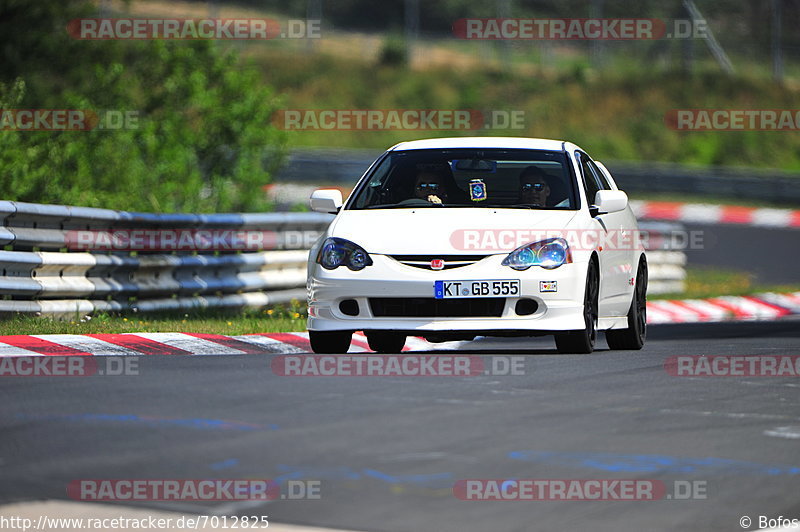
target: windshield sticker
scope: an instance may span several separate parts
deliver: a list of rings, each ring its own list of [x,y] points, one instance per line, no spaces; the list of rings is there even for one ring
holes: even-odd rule
[[[472,179],[469,184],[470,197],[472,201],[482,201],[487,199],[487,192],[485,183],[480,179]]]

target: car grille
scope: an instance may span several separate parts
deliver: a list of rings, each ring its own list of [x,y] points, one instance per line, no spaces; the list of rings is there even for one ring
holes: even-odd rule
[[[444,267],[441,269],[451,269],[471,265],[486,257],[488,255],[391,255],[392,258],[405,265],[423,269],[432,270],[431,265],[431,261],[435,259],[440,259],[444,261]]]
[[[502,315],[505,304],[505,298],[468,298],[446,299],[424,298],[369,298],[369,304],[374,317],[421,317],[425,318],[474,317],[498,317]]]

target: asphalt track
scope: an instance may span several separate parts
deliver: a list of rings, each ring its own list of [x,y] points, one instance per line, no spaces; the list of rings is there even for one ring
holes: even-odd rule
[[[221,356],[140,356],[139,375],[122,376],[2,378],[0,386],[0,502],[66,498],[66,486],[71,480],[91,478],[229,478],[320,479],[320,500],[201,504],[149,502],[145,507],[202,513],[269,515],[269,521],[376,531],[657,530],[739,530],[742,515],[800,518],[800,379],[785,377],[671,377],[664,369],[664,360],[673,355],[800,355],[800,321],[786,319],[769,323],[670,325],[650,327],[650,340],[641,352],[610,352],[602,349],[590,356],[557,356],[550,338],[489,340],[474,344],[470,352],[492,357],[524,355],[525,375],[461,377],[278,377],[270,369],[271,355]],[[473,478],[603,479],[626,478],[705,482],[706,499],[642,501],[460,501],[452,495],[454,481]]]

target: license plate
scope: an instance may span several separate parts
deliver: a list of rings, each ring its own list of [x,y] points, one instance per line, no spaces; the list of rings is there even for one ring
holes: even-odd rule
[[[464,280],[462,281],[435,281],[434,290],[434,297],[438,299],[461,298],[488,297],[497,297],[516,296],[520,294],[519,280]]]

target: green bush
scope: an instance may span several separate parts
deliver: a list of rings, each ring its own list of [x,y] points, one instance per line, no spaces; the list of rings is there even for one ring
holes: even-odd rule
[[[385,39],[379,57],[378,61],[380,65],[389,66],[399,66],[406,65],[408,60],[406,42],[402,37],[392,35]]]
[[[138,113],[138,120],[121,129],[52,132],[0,131],[0,199],[164,212],[184,211],[199,212],[264,210],[269,207],[262,188],[283,159],[287,135],[270,124],[272,115],[280,103],[273,90],[261,81],[257,72],[215,43],[205,41],[147,42],[73,41],[66,33],[67,20],[87,13],[87,2],[80,0],[38,0],[36,10],[9,0],[0,9],[0,48],[8,59],[0,69],[0,103],[3,109],[88,109],[103,115],[104,110]],[[37,31],[35,24],[45,18],[53,29],[39,45],[22,50],[17,36]],[[2,28],[14,31],[4,36]]]

